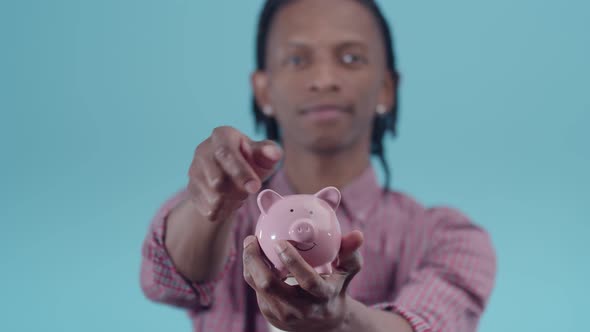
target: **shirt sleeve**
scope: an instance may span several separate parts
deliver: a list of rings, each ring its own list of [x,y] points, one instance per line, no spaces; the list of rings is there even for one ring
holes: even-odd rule
[[[205,283],[196,283],[189,280],[177,271],[164,244],[167,218],[173,208],[186,197],[186,191],[180,191],[161,206],[152,221],[142,247],[142,257],[140,277],[140,282],[143,293],[149,299],[156,302],[197,311],[203,310],[212,305],[214,299],[213,295],[216,284],[223,278],[235,260],[236,251],[233,240],[228,259],[222,272],[214,279]]]
[[[416,332],[473,332],[477,330],[477,325],[489,299],[494,284],[496,271],[496,257],[489,235],[481,228],[472,223],[458,211],[448,208],[433,208],[426,211],[424,223],[416,223],[428,230],[422,234],[421,241],[414,241],[416,250],[423,246],[423,254],[419,264],[411,271],[409,279],[399,290],[393,302],[376,304],[374,308],[392,311],[405,318]]]

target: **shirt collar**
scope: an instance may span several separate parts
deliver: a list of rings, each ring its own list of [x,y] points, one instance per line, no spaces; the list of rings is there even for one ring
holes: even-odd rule
[[[351,217],[359,221],[363,222],[368,218],[371,211],[374,207],[382,192],[382,189],[378,181],[374,168],[370,164],[362,173],[340,189],[341,195],[341,205]],[[283,196],[296,194],[292,186],[289,182],[283,168],[281,166],[269,181],[268,188],[273,189]]]

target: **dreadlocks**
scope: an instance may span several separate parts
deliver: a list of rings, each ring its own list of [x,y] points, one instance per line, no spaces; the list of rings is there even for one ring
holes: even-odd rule
[[[356,0],[370,11],[376,19],[382,35],[382,39],[385,47],[386,64],[389,72],[392,76],[394,93],[396,95],[395,102],[390,111],[374,118],[371,140],[371,154],[378,156],[385,173],[385,190],[389,189],[391,173],[384,152],[383,138],[388,131],[394,136],[396,135],[396,127],[398,115],[398,73],[396,68],[395,55],[393,51],[393,42],[390,30],[388,24],[375,1],[371,0]],[[266,66],[266,46],[269,33],[273,19],[280,10],[282,8],[294,0],[267,0],[259,18],[256,45],[256,62],[257,70],[265,70]],[[265,116],[258,105],[255,99],[253,99],[252,105],[257,131],[263,125],[268,139],[280,142],[281,138],[277,121],[273,118]]]

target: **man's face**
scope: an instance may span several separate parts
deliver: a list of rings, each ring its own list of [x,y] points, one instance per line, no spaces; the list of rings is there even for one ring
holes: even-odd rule
[[[278,121],[285,145],[293,145],[321,152],[334,152],[348,147],[361,141],[369,146],[372,125],[377,105],[382,104],[389,110],[393,102],[393,82],[386,66],[384,47],[376,20],[364,6],[352,0],[298,0],[285,7],[275,16],[268,38],[266,56],[266,71],[255,73],[253,83],[258,101],[261,106],[271,106],[274,118]]]

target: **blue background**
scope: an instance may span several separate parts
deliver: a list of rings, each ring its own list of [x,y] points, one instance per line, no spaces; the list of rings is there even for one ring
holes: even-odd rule
[[[217,125],[233,125],[256,138],[249,108],[250,95],[249,74],[253,67],[254,27],[261,1],[105,1],[18,1],[0,1],[0,209],[2,261],[0,265],[0,330],[9,331],[190,331],[189,321],[183,312],[146,301],[139,288],[140,246],[151,218],[161,202],[184,183],[194,147]],[[386,145],[397,189],[410,193],[426,204],[447,204],[459,207],[491,232],[498,253],[499,269],[496,287],[479,331],[572,331],[586,328],[589,264],[590,136],[587,126],[590,121],[590,3],[586,1],[478,1],[380,1],[393,25],[402,76],[400,136]]]

